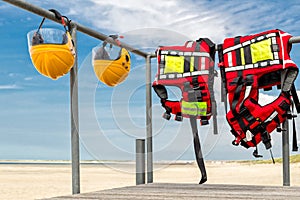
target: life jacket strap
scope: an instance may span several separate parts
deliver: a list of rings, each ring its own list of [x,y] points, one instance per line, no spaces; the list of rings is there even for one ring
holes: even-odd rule
[[[291,88],[291,92],[293,99],[293,100],[297,113],[300,113],[300,105],[299,98],[296,91],[295,85],[293,84]]]
[[[299,113],[297,109],[297,104],[299,104],[299,100],[296,92],[294,84],[293,85],[291,89],[294,103],[294,105],[293,104],[292,107],[292,116],[293,120],[292,122],[293,126],[292,145],[292,151],[298,151],[297,138],[296,126],[295,119],[296,115],[293,114],[294,112],[294,106],[295,105],[297,112],[298,113]],[[295,98],[294,96],[295,94]]]
[[[197,119],[195,116],[191,116],[190,119],[190,123],[193,135],[194,150],[197,163],[201,173],[201,178],[199,184],[202,184],[206,182],[207,180],[207,175],[205,165],[201,148],[201,146],[198,133],[197,124]]]
[[[292,147],[292,151],[298,151],[297,139],[296,126],[295,122],[295,118],[293,118],[293,140]]]
[[[256,145],[254,152],[253,150],[253,155],[255,158],[259,158],[264,157],[258,153],[258,149]]]
[[[239,113],[229,120],[230,125],[231,123],[237,122],[242,131],[241,133],[237,132],[233,129],[231,131],[232,133],[236,138],[233,144],[236,145],[241,144],[247,148],[250,146],[246,143],[251,141],[254,146],[256,145],[256,134],[260,134],[262,141],[265,145],[266,149],[272,148],[271,147],[270,139],[271,141],[270,135],[267,131],[267,127],[272,123],[276,123],[277,125],[277,130],[279,130],[280,123],[279,114],[274,107],[274,110],[268,117],[264,119],[256,118],[252,115],[248,108],[243,105]],[[281,103],[278,104],[278,108],[280,108],[283,112],[288,113],[290,105],[290,104],[287,103],[285,99],[283,99]],[[254,100],[248,99],[254,103],[258,103]],[[281,132],[281,127],[280,130]]]

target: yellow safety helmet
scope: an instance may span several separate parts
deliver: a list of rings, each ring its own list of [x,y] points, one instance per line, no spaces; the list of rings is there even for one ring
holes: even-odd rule
[[[99,80],[105,84],[112,87],[117,85],[123,82],[127,77],[130,71],[130,65],[131,65],[129,52],[124,48],[120,48],[119,54],[118,58],[115,59],[111,59],[107,51],[105,50],[106,42],[104,42],[102,46],[102,47],[95,49],[93,60],[93,63],[94,71],[98,79]]]
[[[62,23],[65,29],[65,32],[61,30],[48,28],[42,29],[41,28],[45,18],[42,21],[37,31],[32,31],[28,33],[28,37],[29,51],[32,62],[38,72],[45,76],[55,80],[64,75],[68,73],[73,66],[75,61],[75,53],[72,38],[69,31],[67,30],[64,18],[66,18],[69,26],[69,21],[67,17],[61,16],[58,12],[54,10],[49,10],[53,12],[57,18],[62,20]]]

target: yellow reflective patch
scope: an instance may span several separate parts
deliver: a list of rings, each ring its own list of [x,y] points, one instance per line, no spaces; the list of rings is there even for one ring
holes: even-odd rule
[[[241,57],[241,61],[242,65],[245,65],[245,59],[244,50],[242,47],[240,50]]]
[[[195,116],[206,116],[207,114],[207,103],[205,102],[190,102],[182,101],[181,108],[182,115],[183,114]]]
[[[193,72],[194,70],[194,57],[191,57],[190,60],[190,72]]]
[[[256,63],[261,61],[270,60],[274,60],[273,55],[271,48],[271,38],[264,40],[250,45],[252,59],[252,63]]]
[[[184,71],[184,57],[182,56],[165,56],[165,67],[164,71],[165,75],[167,73],[183,73]]]

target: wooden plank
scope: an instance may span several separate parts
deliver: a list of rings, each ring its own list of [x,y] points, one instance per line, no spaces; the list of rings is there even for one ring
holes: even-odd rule
[[[245,185],[233,185],[211,184],[197,185],[199,184],[185,184],[163,183],[153,183],[155,184],[150,184],[126,187],[80,194],[76,195],[57,197],[49,199],[53,200],[84,199],[112,199],[135,200],[139,199],[148,200],[152,200],[163,199],[167,200],[180,199],[210,199],[214,200],[227,199],[236,200],[245,199],[249,200],[253,199],[275,200],[273,199],[283,200],[290,199],[288,200],[300,199],[300,187],[269,186]]]

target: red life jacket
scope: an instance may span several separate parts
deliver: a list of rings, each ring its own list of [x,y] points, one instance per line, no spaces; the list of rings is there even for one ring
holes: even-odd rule
[[[166,110],[163,117],[169,120],[172,114],[176,115],[174,120],[182,121],[184,117],[189,118],[191,114],[201,120],[201,124],[205,126],[212,115],[213,106],[215,106],[215,101],[213,93],[213,84],[215,73],[214,66],[215,48],[215,44],[206,38],[200,38],[199,40],[186,42],[184,46],[162,46],[157,49],[158,72],[152,85],[153,89],[161,99],[162,105]],[[178,101],[172,101],[168,100],[168,95],[165,86],[175,86],[181,89],[182,93],[182,99]]]
[[[270,135],[274,129],[280,130],[280,124],[291,116],[290,108],[292,104],[291,93],[295,93],[294,81],[298,73],[298,68],[289,55],[291,48],[289,41],[291,35],[280,30],[271,30],[257,34],[232,38],[226,38],[223,44],[218,46],[220,67],[223,83],[228,94],[230,109],[226,116],[228,122],[231,127],[231,133],[235,136],[234,145],[241,145],[247,148],[254,147],[262,141],[267,149],[271,148],[271,140]],[[272,85],[282,89],[280,95],[272,102],[266,105],[262,106],[258,103],[259,95],[259,89],[272,89]]]
[[[214,68],[215,48],[215,44],[206,38],[200,38],[199,40],[186,42],[184,46],[163,46],[158,48],[157,52],[158,68],[158,72],[152,86],[155,91],[160,98],[162,106],[165,108],[164,118],[169,120],[171,116],[171,113],[176,115],[175,120],[182,121],[183,117],[190,118],[190,122],[193,134],[194,148],[197,163],[202,175],[199,185],[206,182],[207,178],[205,166],[202,154],[201,147],[197,127],[197,119],[200,119],[202,125],[206,125],[213,114],[214,118],[214,132],[216,135],[217,131],[216,110],[216,105],[213,92],[213,87],[215,72]],[[172,101],[168,100],[168,94],[165,86],[175,86],[181,89],[182,95],[182,99],[178,101]]]

